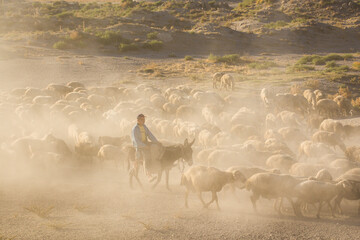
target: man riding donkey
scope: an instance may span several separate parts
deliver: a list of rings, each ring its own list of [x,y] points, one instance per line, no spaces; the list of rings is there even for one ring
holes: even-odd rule
[[[157,148],[158,152],[156,157],[159,158],[161,154],[162,145],[151,132],[145,124],[145,118],[144,114],[139,114],[137,117],[137,124],[133,127],[132,132],[132,137],[133,145],[136,151],[135,154],[135,161],[144,161],[144,170],[150,182],[154,181],[156,178],[156,176],[152,177],[151,173],[149,168],[155,159],[153,159],[155,154],[153,145],[155,144],[159,147]]]

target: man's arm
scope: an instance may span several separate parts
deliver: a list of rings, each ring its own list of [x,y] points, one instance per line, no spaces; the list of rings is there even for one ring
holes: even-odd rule
[[[146,126],[146,128],[148,138],[152,141],[150,142],[158,143],[158,140],[156,138]]]
[[[138,127],[135,126],[133,129],[132,133],[134,141],[136,145],[135,147],[139,148],[144,147],[146,147],[146,144],[143,143],[141,139],[140,133],[140,129],[139,131]]]

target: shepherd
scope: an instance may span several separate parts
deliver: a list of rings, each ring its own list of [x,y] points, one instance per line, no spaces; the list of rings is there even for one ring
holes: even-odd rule
[[[137,117],[137,124],[133,127],[132,132],[132,139],[133,145],[136,151],[135,153],[136,161],[140,161],[143,160],[144,171],[148,178],[150,182],[155,181],[156,177],[152,177],[150,170],[149,172],[149,167],[151,163],[151,156],[150,147],[152,143],[156,144],[161,145],[161,144],[151,132],[145,124],[145,115],[140,113]],[[150,140],[151,142],[148,141]]]

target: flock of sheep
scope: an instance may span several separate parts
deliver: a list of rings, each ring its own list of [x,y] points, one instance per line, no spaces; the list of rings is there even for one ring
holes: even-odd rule
[[[85,166],[97,166],[106,161],[113,161],[121,165],[127,163],[131,171],[137,163],[130,156],[133,152],[129,135],[139,113],[146,114],[146,125],[164,145],[180,146],[180,150],[187,146],[192,148],[195,164],[182,174],[181,183],[186,189],[185,206],[190,192],[196,192],[204,207],[208,207],[214,200],[219,208],[217,193],[227,184],[233,192],[243,188],[252,192],[251,200],[256,211],[256,201],[261,197],[276,200],[275,208],[280,214],[283,210],[283,200],[287,199],[292,205],[296,216],[309,209],[309,204],[318,203],[318,218],[323,204],[327,204],[334,215],[340,208],[342,199],[360,200],[360,146],[356,145],[360,128],[343,124],[332,118],[350,115],[352,111],[344,98],[329,99],[320,91],[305,90],[303,95],[295,95],[287,93],[274,93],[268,89],[263,89],[257,95],[242,95],[235,92],[207,91],[182,85],[165,89],[144,84],[133,87],[87,87],[79,82],[70,82],[65,85],[51,84],[44,88],[20,88],[0,93],[0,113],[4,123],[1,127],[0,136],[1,145],[0,162],[10,162],[14,161],[39,167],[44,170],[66,166],[81,168]],[[233,89],[233,79],[225,76],[229,74],[219,74],[214,76],[214,89],[218,83],[225,89]],[[202,197],[202,192],[212,192],[212,199],[207,204]],[[178,165],[185,163],[179,158]],[[190,145],[186,139],[193,140]]]

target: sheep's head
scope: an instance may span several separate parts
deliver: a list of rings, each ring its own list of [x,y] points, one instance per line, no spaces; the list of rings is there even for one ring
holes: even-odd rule
[[[350,192],[353,190],[353,186],[351,182],[352,181],[347,180],[343,180],[339,182],[335,185],[343,191]]]
[[[316,174],[315,179],[325,181],[331,181],[333,179],[329,171],[325,169],[322,169]]]
[[[239,171],[238,170],[233,172],[233,177],[234,181],[239,181],[237,182],[245,183],[246,179],[247,180],[245,176]]]

